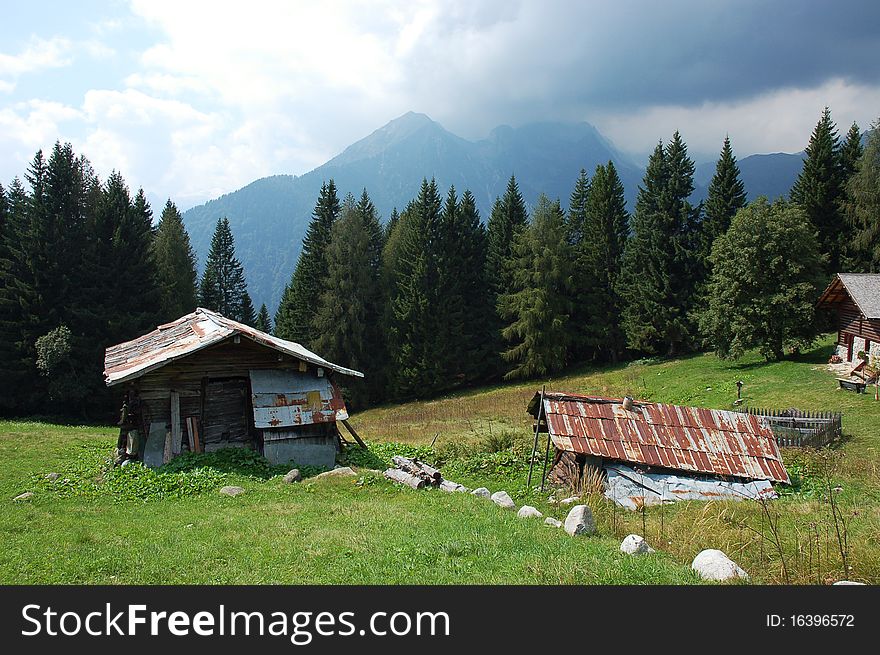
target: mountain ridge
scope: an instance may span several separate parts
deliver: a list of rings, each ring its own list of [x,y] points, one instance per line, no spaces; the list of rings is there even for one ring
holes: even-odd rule
[[[393,208],[400,210],[417,195],[422,178],[435,178],[443,194],[453,184],[460,195],[467,188],[474,196],[483,221],[487,221],[494,199],[503,193],[511,174],[515,175],[526,203],[532,207],[541,192],[565,205],[581,168],[591,174],[597,165],[613,161],[624,185],[628,207],[632,212],[644,169],[620,151],[590,123],[535,122],[518,127],[498,125],[485,138],[473,141],[456,136],[424,113],[407,112],[352,144],[320,166],[299,176],[281,174],[264,177],[182,213],[201,266],[205,259],[217,219],[228,217],[235,237],[237,255],[243,264],[255,307],[264,302],[273,311],[298,259],[302,240],[322,183],[333,177],[342,200],[348,192],[358,197],[365,187],[385,222]],[[750,199],[762,194],[773,197],[787,193],[800,167],[802,153],[745,156],[739,163]],[[714,161],[697,166],[693,202],[703,199],[714,168]]]

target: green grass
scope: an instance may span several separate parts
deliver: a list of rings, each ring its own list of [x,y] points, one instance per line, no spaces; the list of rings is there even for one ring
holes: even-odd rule
[[[112,469],[107,462],[115,442],[115,429],[0,421],[0,532],[0,583],[168,583],[685,584],[697,582],[688,565],[701,548],[721,548],[745,568],[755,583],[827,583],[844,577],[874,583],[880,581],[880,478],[877,451],[880,441],[880,405],[869,396],[840,391],[825,366],[831,347],[827,338],[818,348],[794,360],[767,364],[755,357],[731,364],[707,354],[671,361],[572,371],[556,379],[490,387],[435,400],[377,408],[352,417],[355,428],[373,444],[370,455],[353,451],[350,464],[362,469],[359,477],[284,485],[278,470],[245,455],[195,457],[158,471]],[[784,458],[796,484],[769,506],[770,518],[777,522],[781,557],[760,505],[750,502],[690,502],[634,513],[617,508],[596,493],[585,498],[596,514],[599,536],[575,539],[536,520],[523,520],[471,495],[402,489],[368,470],[382,468],[395,453],[417,455],[440,465],[446,477],[472,487],[507,490],[518,504],[532,504],[548,515],[564,518],[565,510],[547,503],[550,492],[526,486],[532,432],[525,405],[542,383],[549,389],[617,396],[630,393],[640,398],[710,407],[731,407],[738,379],[744,380],[744,396],[751,405],[842,410],[847,441],[839,448],[825,452],[784,451]],[[827,483],[842,489],[833,496],[847,523],[849,569],[844,576],[827,490]],[[643,534],[660,553],[634,559],[618,552],[619,539],[631,532]],[[240,484],[247,492],[233,499],[216,493],[223,484]],[[28,502],[10,500],[23,491],[35,492]],[[53,484],[43,477],[55,471],[63,476]]]
[[[362,583],[366,584],[579,583],[695,583],[690,571],[667,556],[647,559],[633,559],[617,552],[617,540],[608,536],[573,539],[536,521],[526,521],[471,495],[402,489],[369,472],[355,478],[285,484],[277,473],[246,467],[225,467],[214,461],[186,472],[210,469],[215,477],[212,490],[185,488],[179,493],[156,493],[156,486],[138,481],[143,476],[163,475],[152,472],[132,477],[121,487],[106,464],[115,440],[113,429],[66,427],[40,423],[0,423],[0,459],[3,463],[0,515],[3,548],[0,554],[0,582],[15,584],[56,583],[144,584]],[[248,491],[235,499],[218,494],[216,489],[225,484],[238,484]],[[23,491],[35,492],[28,502],[10,500]],[[54,484],[43,478],[51,471],[62,475]]]

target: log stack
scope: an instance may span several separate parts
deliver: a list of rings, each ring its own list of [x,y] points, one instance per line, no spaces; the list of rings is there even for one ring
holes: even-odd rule
[[[417,459],[400,456],[395,456],[391,459],[395,467],[387,469],[383,474],[386,478],[409,486],[414,489],[421,489],[427,487],[434,487],[449,492],[465,492],[470,491],[462,485],[444,479],[440,471]]]

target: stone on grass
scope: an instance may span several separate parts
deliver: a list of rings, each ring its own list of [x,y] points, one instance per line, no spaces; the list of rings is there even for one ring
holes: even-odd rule
[[[579,497],[571,497],[564,499],[559,502],[560,505],[570,505],[576,503],[580,500]]]
[[[301,473],[299,469],[294,468],[284,475],[283,479],[285,483],[290,483],[299,482],[303,479]]]
[[[839,586],[837,585],[848,586],[852,585],[861,586],[865,586],[867,584],[860,582],[845,580],[834,582],[832,586]]]
[[[34,494],[31,492],[25,492],[21,494],[12,499],[15,501],[22,501],[29,500]]]
[[[552,517],[545,517],[544,524],[551,527],[558,528],[563,526],[562,522]]]
[[[748,574],[734,562],[722,551],[715,549],[707,549],[700,552],[694,559],[692,563],[692,569],[698,573],[700,577],[706,580],[717,581],[724,581],[739,578],[749,578]]]
[[[220,489],[221,494],[233,497],[244,493],[245,492],[244,488],[237,486],[225,486]]]
[[[641,536],[634,534],[629,534],[622,542],[620,546],[620,551],[627,554],[636,555],[647,554],[655,552],[653,548],[649,546],[645,540]]]
[[[119,465],[122,467],[130,466],[136,460],[130,459],[126,459]]]
[[[475,489],[470,494],[483,498],[487,498],[487,499],[491,497],[491,493],[488,489],[484,487],[479,488]]]
[[[350,477],[358,475],[351,468],[346,466],[347,467],[338,467],[326,472],[317,475],[312,478],[312,480],[318,480],[327,478],[344,477]]]
[[[539,518],[544,515],[535,507],[526,505],[520,508],[517,514],[518,518]]]
[[[574,536],[584,534],[594,534],[596,530],[595,524],[591,509],[586,505],[575,505],[569,512],[565,520],[564,525],[565,530],[569,535]]]
[[[55,472],[51,472],[51,473],[46,474],[45,479],[55,482],[53,481],[57,480],[60,476],[60,474]]]
[[[491,500],[497,505],[503,508],[508,509],[515,509],[515,504],[511,498],[506,491],[498,491],[491,495]]]

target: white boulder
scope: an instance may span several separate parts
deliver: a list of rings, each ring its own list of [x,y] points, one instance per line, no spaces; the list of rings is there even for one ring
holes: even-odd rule
[[[473,495],[483,498],[487,498],[487,499],[491,497],[491,493],[486,487],[481,487],[469,492]]]
[[[547,526],[558,528],[563,526],[562,522],[552,517],[546,517],[544,523]]]
[[[746,579],[750,576],[734,562],[722,551],[715,549],[707,549],[700,552],[694,559],[692,563],[692,569],[698,573],[700,577],[706,580],[717,581],[725,581],[740,578]]]
[[[541,512],[532,506],[524,505],[526,506],[521,507],[517,513],[518,518],[539,518],[543,516]]]
[[[564,523],[564,529],[569,535],[574,536],[584,534],[594,534],[596,530],[595,524],[591,509],[586,505],[577,505],[569,511]]]
[[[497,505],[503,508],[508,509],[515,509],[516,505],[506,491],[498,491],[491,495],[491,500]]]
[[[622,542],[620,546],[620,551],[627,554],[633,555],[637,555],[653,553],[655,552],[640,535],[633,534],[629,534]]]
[[[233,497],[245,493],[245,489],[241,487],[237,486],[225,486],[221,488],[219,493],[225,495],[231,496]]]

